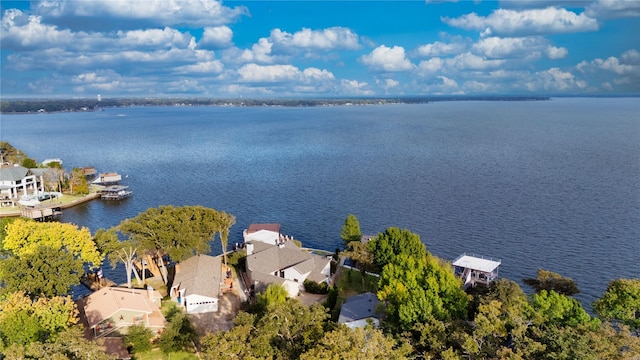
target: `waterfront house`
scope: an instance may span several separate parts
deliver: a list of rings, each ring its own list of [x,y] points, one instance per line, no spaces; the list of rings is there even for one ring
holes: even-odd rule
[[[245,243],[253,241],[260,241],[267,244],[274,245],[278,244],[282,240],[282,236],[280,230],[280,224],[268,223],[270,224],[251,224],[247,230],[246,228],[243,232],[244,241]]]
[[[247,273],[250,283],[256,292],[261,292],[270,284],[274,283],[282,285],[287,291],[290,297],[296,297],[303,288],[304,280],[330,284],[330,259],[325,256],[316,255],[301,248],[292,241],[283,241],[273,245],[255,239],[245,244],[247,253],[246,262]]]
[[[375,327],[379,327],[379,316],[376,312],[376,309],[380,302],[375,294],[369,292],[348,297],[341,307],[338,323],[343,324],[351,328],[364,327],[369,323],[373,324]]]
[[[207,255],[197,255],[175,265],[175,274],[172,286],[170,292],[171,298],[184,308],[187,314],[214,312],[218,312],[218,302],[221,291],[222,281],[222,262],[220,258]]]
[[[38,168],[30,169],[20,166],[2,165],[0,168],[0,197],[5,198],[16,198],[22,195],[26,195],[39,191],[44,192],[44,174],[47,169],[40,169]]]
[[[160,310],[161,295],[150,287],[146,290],[112,287],[105,287],[93,293],[77,302],[80,313],[80,317],[85,326],[87,338],[94,339],[108,337],[118,337],[127,333],[130,326],[135,325],[142,325],[158,334],[164,329],[166,321]]]
[[[462,254],[451,263],[454,267],[455,274],[462,279],[464,288],[472,287],[478,284],[489,286],[491,282],[498,278],[498,269],[502,261],[475,255]]]

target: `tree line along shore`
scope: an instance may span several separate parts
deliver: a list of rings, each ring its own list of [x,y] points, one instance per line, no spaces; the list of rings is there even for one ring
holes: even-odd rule
[[[288,298],[282,285],[272,284],[253,301],[244,303],[234,317],[234,326],[227,330],[195,329],[191,319],[178,308],[165,307],[168,323],[160,336],[137,327],[123,337],[123,341],[138,359],[152,354],[182,354],[188,358],[221,359],[234,355],[239,358],[276,359],[360,358],[358,354],[366,354],[366,358],[419,359],[432,358],[455,359],[553,359],[557,358],[594,359],[633,359],[640,356],[640,318],[640,279],[613,279],[604,294],[593,305],[596,316],[590,316],[572,295],[580,291],[572,280],[541,269],[536,277],[524,281],[535,290],[529,296],[512,280],[500,279],[488,287],[478,287],[465,291],[449,263],[429,253],[419,236],[406,229],[390,228],[363,242],[356,216],[348,215],[341,234],[345,249],[336,251],[335,258],[348,257],[356,261],[354,269],[333,270],[339,273],[322,302],[306,305],[294,298]],[[150,208],[110,229],[100,229],[95,234],[71,224],[38,222],[20,218],[3,218],[0,236],[3,257],[0,261],[0,350],[9,358],[36,358],[59,356],[72,359],[114,358],[104,351],[97,355],[104,343],[85,339],[79,324],[77,307],[70,297],[71,287],[78,283],[84,269],[100,267],[106,258],[112,266],[123,262],[128,279],[124,287],[132,287],[141,280],[131,281],[134,262],[146,255],[162,260],[166,254],[176,263],[196,254],[210,253],[212,242],[218,242],[226,255],[229,230],[235,223],[234,215],[200,206]],[[382,305],[375,309],[381,325],[349,328],[336,322],[342,304],[351,294],[373,292]],[[237,251],[225,261],[239,273],[244,272],[244,251]]]
[[[345,106],[368,105],[403,104],[422,104],[435,101],[527,101],[549,100],[549,97],[539,96],[468,96],[440,97],[406,96],[408,97],[378,98],[295,98],[290,99],[278,98],[253,99],[193,98],[127,98],[73,99],[16,99],[0,101],[0,113],[9,114],[43,113],[60,112],[78,112],[95,111],[110,108],[142,106],[237,106],[241,107],[254,106],[310,107],[319,106]]]

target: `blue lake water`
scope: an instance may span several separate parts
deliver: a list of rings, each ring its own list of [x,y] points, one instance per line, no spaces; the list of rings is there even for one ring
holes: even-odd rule
[[[163,205],[201,205],[233,213],[237,219],[229,243],[240,242],[242,232],[250,223],[281,222],[283,233],[294,236],[308,246],[332,251],[341,244],[339,233],[348,213],[358,216],[363,233],[374,234],[394,225],[418,233],[432,254],[450,260],[464,252],[502,259],[501,276],[518,281],[525,277],[534,277],[540,267],[574,278],[582,291],[577,297],[587,306],[601,295],[610,279],[640,276],[640,101],[636,98],[562,98],[549,101],[457,101],[412,105],[292,108],[274,107],[156,107],[107,109],[97,112],[1,116],[0,137],[39,161],[49,158],[62,158],[64,167],[94,166],[101,172],[118,171],[135,194],[124,202],[93,201],[65,211],[61,219],[92,229],[108,228],[151,207]],[[107,276],[124,280],[124,271],[110,272]],[[220,253],[220,243],[212,243],[213,253]]]

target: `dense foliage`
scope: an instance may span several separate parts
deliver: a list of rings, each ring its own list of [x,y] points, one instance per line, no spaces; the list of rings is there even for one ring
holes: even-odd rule
[[[79,228],[72,224],[56,223],[44,223],[23,219],[17,219],[8,223],[1,243],[2,251],[6,256],[0,263],[0,293],[11,293],[19,291],[23,291],[33,299],[41,296],[50,297],[69,294],[72,286],[80,283],[80,279],[84,271],[84,266],[95,267],[100,265],[103,260],[103,256],[98,250],[87,228]]]
[[[319,283],[314,281],[306,280],[303,283],[304,288],[306,292],[313,294],[328,294],[329,292],[330,287],[325,282]]]
[[[606,320],[617,320],[637,330],[640,329],[640,279],[618,279],[610,282],[603,296],[598,300],[594,302],[593,306],[596,313]]]
[[[178,350],[193,352],[198,348],[203,359],[407,359],[640,359],[640,279],[620,279],[611,281],[605,293],[592,305],[598,317],[591,317],[572,295],[578,290],[573,281],[558,274],[542,270],[530,282],[537,291],[529,296],[514,281],[499,279],[487,289],[476,289],[471,295],[464,292],[450,265],[429,253],[417,234],[391,227],[368,243],[353,241],[345,254],[357,260],[359,270],[379,271],[379,278],[372,276],[382,307],[381,328],[351,329],[331,321],[329,314],[338,312],[344,290],[334,284],[325,304],[304,305],[297,300],[288,298],[284,286],[271,285],[257,297],[257,304],[237,313],[233,328],[198,338],[190,317],[174,306],[165,315],[169,322],[160,337],[150,343],[152,333],[140,327],[133,327],[124,341],[138,354],[156,345],[164,354]],[[163,207],[149,210],[115,228],[97,231],[93,238],[87,229],[68,224],[35,222],[22,219],[0,221],[0,280],[3,284],[0,299],[0,351],[7,359],[109,359],[100,344],[83,339],[75,303],[66,295],[84,266],[100,264],[105,257],[113,264],[123,261],[130,277],[137,256],[147,252],[166,253],[181,260],[193,254],[207,252],[216,232],[224,239],[235,220],[231,215],[200,207]],[[359,275],[358,270],[342,271],[344,277]],[[125,240],[118,239],[118,231],[127,236]]]
[[[351,242],[356,242],[361,241],[362,236],[360,228],[359,222],[355,215],[349,214],[345,220],[343,227],[341,231],[341,238],[343,242],[345,249],[349,248]]]
[[[77,323],[78,312],[75,304],[70,297],[54,297],[50,298],[42,297],[35,301],[22,292],[14,292],[0,299],[0,348],[15,344],[24,345],[39,341],[55,340],[61,332],[68,329]]]

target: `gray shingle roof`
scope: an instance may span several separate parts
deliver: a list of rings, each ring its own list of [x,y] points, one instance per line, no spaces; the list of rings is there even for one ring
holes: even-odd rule
[[[379,303],[377,296],[369,292],[347,298],[344,304],[342,305],[338,321],[338,323],[344,323],[364,319],[371,317],[380,318],[375,312],[376,308]]]
[[[28,173],[30,169],[20,166],[2,166],[0,169],[0,181],[17,181],[23,179]]]
[[[254,254],[247,256],[247,267],[251,271],[253,279],[257,280],[255,274],[260,273],[272,275],[277,271],[293,267],[302,274],[310,273],[307,279],[318,282],[323,280],[327,277],[320,273],[330,260],[324,257],[313,254],[300,248],[292,242],[284,242],[282,246],[271,245],[263,243],[259,241],[254,241]]]
[[[179,263],[180,270],[174,277],[173,285],[176,286],[179,284],[181,289],[185,289],[186,296],[195,294],[215,298],[219,297],[222,267],[222,263],[220,258],[207,255],[197,255]]]

